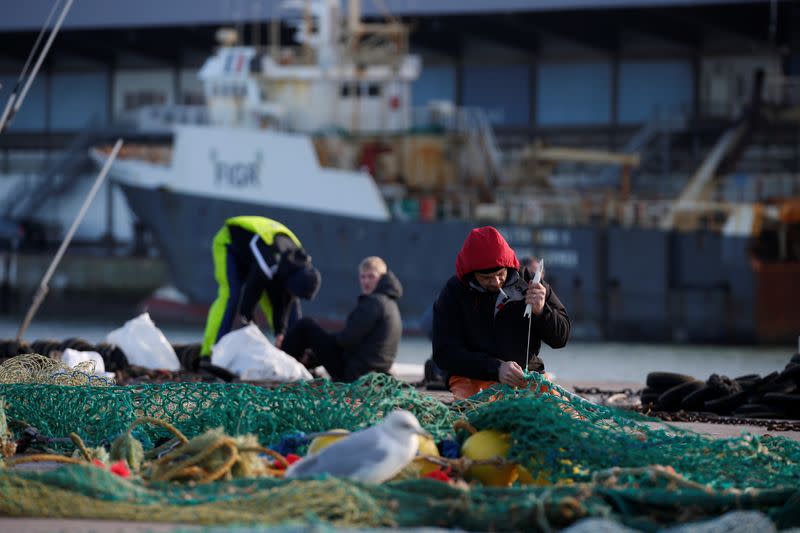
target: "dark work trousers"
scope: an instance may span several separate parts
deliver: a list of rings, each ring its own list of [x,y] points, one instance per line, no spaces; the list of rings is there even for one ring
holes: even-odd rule
[[[300,319],[289,328],[282,343],[281,349],[311,369],[322,365],[330,375],[333,381],[341,382],[345,380],[343,350],[338,344],[334,335],[326,331],[310,317]],[[304,354],[307,348],[313,352],[310,359],[304,360]]]

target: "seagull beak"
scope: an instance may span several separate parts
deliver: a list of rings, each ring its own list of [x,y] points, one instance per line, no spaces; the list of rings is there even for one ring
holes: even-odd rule
[[[428,437],[426,438],[432,439],[432,435],[425,430],[421,428],[415,432],[421,436]]]

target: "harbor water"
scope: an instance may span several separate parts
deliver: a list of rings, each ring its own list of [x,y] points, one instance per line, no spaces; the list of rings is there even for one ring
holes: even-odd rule
[[[544,346],[541,355],[549,371],[559,380],[600,382],[625,381],[644,383],[648,372],[667,371],[688,374],[704,380],[713,372],[733,377],[752,373],[764,375],[783,368],[797,349],[795,345],[751,346],[733,346],[599,342],[577,342],[570,342],[564,349],[554,350]],[[26,340],[82,338],[92,343],[102,342],[109,332],[121,326],[124,320],[95,318],[84,318],[72,320],[56,320],[49,317],[33,321],[25,336]],[[401,342],[397,362],[412,365],[422,365],[431,353],[431,344],[425,337],[405,336]],[[156,323],[172,344],[200,342],[203,331],[199,325]],[[0,322],[0,339],[15,338],[19,325],[19,320],[4,317]]]

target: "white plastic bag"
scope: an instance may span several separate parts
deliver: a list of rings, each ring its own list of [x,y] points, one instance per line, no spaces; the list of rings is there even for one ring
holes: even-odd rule
[[[212,348],[211,364],[224,368],[240,376],[242,380],[288,382],[313,379],[311,375],[305,367],[291,356],[271,344],[256,325],[251,324],[245,327],[231,332],[222,337]]]
[[[106,338],[107,342],[115,344],[124,352],[129,364],[152,369],[164,369],[172,371],[180,370],[180,363],[173,348],[161,331],[154,324],[148,313],[143,313],[128,321],[121,327],[109,333]]]
[[[80,351],[68,348],[63,351],[61,358],[62,363],[72,368],[83,362],[90,361],[94,362],[95,368],[95,375],[98,375],[106,377],[114,377],[115,373],[107,372],[106,373],[103,358],[97,351]]]

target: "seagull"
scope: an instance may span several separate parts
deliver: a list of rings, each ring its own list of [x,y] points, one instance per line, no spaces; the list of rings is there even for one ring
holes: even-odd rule
[[[419,443],[417,435],[430,436],[422,428],[414,415],[406,410],[394,410],[379,424],[351,434],[324,448],[315,454],[307,456],[293,464],[286,471],[285,478],[307,477],[325,473],[333,476],[371,483],[381,483],[394,477],[414,458],[418,450]]]

